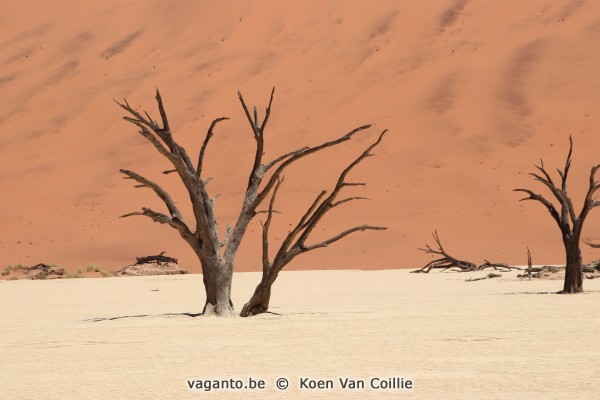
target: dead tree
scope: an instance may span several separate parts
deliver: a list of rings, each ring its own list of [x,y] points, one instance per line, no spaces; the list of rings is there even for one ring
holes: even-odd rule
[[[592,167],[589,180],[589,186],[581,212],[577,216],[573,206],[572,201],[567,192],[567,185],[568,173],[570,169],[573,144],[571,136],[569,139],[569,149],[564,169],[557,169],[561,179],[560,186],[556,185],[545,168],[542,159],[539,166],[535,166],[541,174],[530,173],[534,180],[539,181],[547,187],[560,204],[560,214],[551,202],[539,194],[527,189],[515,189],[514,191],[523,192],[530,195],[520,201],[535,200],[544,205],[558,225],[561,232],[566,254],[566,263],[564,285],[562,293],[577,293],[583,291],[582,258],[580,248],[580,240],[583,224],[589,212],[600,204],[600,201],[595,201],[594,194],[600,186],[600,182],[595,182],[595,175],[600,165]]]
[[[294,228],[290,231],[282,242],[272,261],[269,252],[269,231],[274,211],[275,199],[284,178],[278,180],[271,197],[265,222],[261,222],[262,228],[262,278],[249,301],[244,306],[240,315],[246,317],[259,314],[268,311],[272,286],[281,270],[298,256],[316,249],[323,248],[340,240],[354,232],[369,230],[385,230],[387,227],[373,226],[365,224],[348,229],[324,241],[314,244],[306,243],[314,229],[327,213],[334,208],[355,200],[365,200],[365,197],[348,197],[337,201],[338,196],[344,187],[364,186],[365,183],[346,182],[346,178],[353,168],[366,158],[372,156],[371,152],[381,141],[386,132],[385,129],[375,142],[371,145],[357,158],[342,171],[331,193],[327,197],[327,191],[322,191],[316,198]]]
[[[471,271],[475,271],[478,269],[477,265],[471,262],[460,260],[448,254],[444,249],[439,238],[438,232],[434,230],[433,237],[437,245],[437,249],[432,249],[427,243],[424,248],[420,248],[418,249],[428,254],[433,254],[443,256],[428,263],[422,268],[410,272],[413,273],[427,273],[434,269],[442,269],[443,271],[453,269],[463,272]]]
[[[257,208],[275,187],[286,168],[303,157],[350,140],[356,133],[367,130],[371,125],[366,125],[356,128],[337,139],[312,147],[305,147],[282,155],[268,162],[263,161],[265,129],[269,120],[275,88],[273,88],[264,117],[260,122],[256,106],[251,114],[240,92],[238,96],[247,119],[250,124],[256,146],[254,161],[249,176],[239,216],[233,227],[227,226],[225,237],[220,240],[214,210],[216,197],[210,197],[206,185],[209,179],[203,177],[203,163],[205,152],[218,123],[229,118],[223,117],[215,119],[209,127],[199,152],[197,163],[193,163],[185,149],[174,139],[161,96],[157,89],[156,96],[161,121],[161,125],[145,111],[139,112],[126,101],[116,103],[129,114],[123,118],[137,127],[140,134],[152,144],[160,154],[168,160],[173,168],[165,173],[176,172],[189,194],[193,212],[194,221],[187,224],[169,193],[156,183],[132,171],[121,169],[126,179],[131,179],[137,182],[135,187],[152,189],[165,204],[168,210],[167,214],[147,208],[123,216],[145,216],[161,224],[166,224],[177,230],[180,235],[190,246],[198,257],[201,265],[206,296],[203,315],[215,314],[221,316],[232,315],[234,311],[231,299],[231,288],[235,257],[240,244],[250,222],[257,213]]]

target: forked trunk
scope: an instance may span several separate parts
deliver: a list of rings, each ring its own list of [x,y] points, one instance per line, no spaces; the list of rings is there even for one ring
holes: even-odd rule
[[[579,241],[577,237],[571,238],[563,238],[566,252],[566,261],[564,287],[562,293],[578,293],[583,291],[583,286],[582,288],[583,280],[582,259],[579,245]]]

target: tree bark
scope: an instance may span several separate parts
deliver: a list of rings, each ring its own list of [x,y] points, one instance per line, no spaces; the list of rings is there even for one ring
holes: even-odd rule
[[[205,257],[201,252],[198,256],[202,269],[204,287],[205,289],[206,299],[202,314],[204,316],[216,315],[217,316],[234,316],[234,308],[231,299],[232,271],[232,267],[227,265],[217,258]]]
[[[269,307],[269,303],[271,294],[271,288],[274,281],[270,282],[261,282],[256,288],[253,295],[248,302],[244,305],[240,314],[241,317],[247,317],[263,313],[267,311]]]
[[[276,266],[274,265],[266,274],[258,285],[249,301],[244,305],[240,314],[241,317],[247,317],[263,313],[267,311],[269,307],[272,286],[276,280],[278,274],[284,265]]]
[[[564,287],[562,293],[566,293],[566,294],[583,292],[583,273],[582,258],[579,246],[579,241],[577,237],[563,237],[566,253],[566,261]]]

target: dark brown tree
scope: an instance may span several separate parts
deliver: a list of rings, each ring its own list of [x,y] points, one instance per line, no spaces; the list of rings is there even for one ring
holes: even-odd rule
[[[274,93],[274,87],[264,117],[260,122],[256,106],[251,114],[241,94],[238,92],[239,99],[251,128],[256,145],[255,155],[239,216],[233,228],[227,226],[225,237],[220,241],[214,210],[216,197],[210,197],[206,185],[209,179],[203,178],[203,163],[205,152],[218,122],[229,119],[225,117],[217,118],[211,123],[200,149],[197,162],[193,163],[185,149],[174,139],[161,96],[157,89],[156,98],[161,119],[161,125],[145,111],[141,112],[130,106],[127,101],[116,103],[129,114],[123,118],[138,127],[139,133],[153,145],[159,153],[167,159],[174,169],[168,170],[165,174],[176,172],[187,190],[191,203],[194,220],[191,224],[185,222],[181,213],[169,193],[156,183],[132,171],[121,169],[126,179],[137,181],[136,188],[151,188],[165,204],[169,214],[162,213],[148,208],[122,216],[145,216],[156,222],[168,225],[177,230],[180,235],[190,246],[198,257],[201,265],[206,296],[203,315],[215,314],[221,316],[233,315],[234,309],[231,300],[231,288],[235,257],[240,244],[250,222],[257,213],[257,209],[277,184],[285,169],[293,163],[306,156],[350,140],[357,133],[368,129],[371,125],[366,125],[356,128],[337,139],[312,147],[305,147],[282,155],[268,162],[263,162],[265,129],[269,120]]]
[[[271,197],[265,222],[261,222],[262,228],[262,278],[250,300],[244,306],[240,315],[246,317],[262,313],[268,310],[272,286],[281,270],[298,256],[316,249],[323,248],[340,240],[354,232],[369,230],[385,230],[387,227],[373,226],[365,224],[348,229],[324,241],[313,244],[306,243],[314,229],[328,212],[336,207],[354,200],[365,200],[365,197],[347,197],[337,201],[338,196],[344,187],[364,186],[365,183],[346,182],[346,178],[350,171],[366,158],[372,156],[371,152],[381,141],[386,133],[385,129],[375,142],[368,147],[365,151],[342,171],[331,193],[327,197],[327,191],[322,191],[316,198],[294,228],[290,231],[282,242],[272,261],[269,252],[269,231],[274,211],[275,200],[280,187],[283,182],[283,177],[278,180]]]
[[[577,293],[583,291],[582,282],[583,282],[582,259],[580,248],[580,241],[583,224],[589,212],[600,204],[600,201],[595,201],[594,194],[600,186],[600,182],[595,182],[595,175],[600,165],[592,167],[589,180],[589,186],[581,212],[577,216],[572,201],[567,192],[567,181],[570,168],[573,145],[572,137],[569,137],[569,149],[564,169],[557,169],[561,179],[559,187],[556,185],[545,168],[542,159],[539,166],[535,166],[541,174],[529,173],[535,180],[544,184],[558,201],[560,205],[560,214],[553,204],[541,195],[535,193],[527,189],[515,189],[514,191],[523,192],[530,195],[520,201],[535,200],[543,204],[548,210],[560,229],[566,253],[566,261],[564,285],[562,293]]]

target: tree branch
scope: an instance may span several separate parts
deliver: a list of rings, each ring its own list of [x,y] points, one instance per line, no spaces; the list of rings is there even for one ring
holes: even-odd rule
[[[578,222],[578,227],[579,231],[580,231],[584,221],[590,211],[594,208],[600,205],[600,201],[594,201],[594,195],[596,191],[600,188],[600,182],[596,182],[595,179],[596,172],[600,169],[600,164],[592,167],[590,174],[588,191],[586,195],[582,209],[579,215]]]
[[[268,238],[269,230],[274,210],[273,209],[277,193],[284,179],[282,177],[277,183],[273,191],[269,205],[268,211],[267,218],[264,224],[261,221],[262,229],[263,227],[262,236],[262,247],[263,275],[267,274],[270,264]]]
[[[365,125],[354,129],[338,139],[327,142],[317,146],[308,148],[305,150],[298,150],[280,165],[273,173],[265,186],[258,195],[255,201],[258,205],[267,196],[279,177],[286,168],[293,163],[304,157],[322,150],[339,144],[349,140],[357,133],[367,129],[371,127],[371,125]]]
[[[319,248],[325,247],[337,241],[354,232],[360,231],[371,230],[384,230],[388,229],[387,227],[362,225],[360,226],[354,227],[343,232],[329,239],[319,243],[301,248],[301,252],[303,253]]]
[[[561,175],[562,185],[562,191],[566,193],[567,191],[567,187],[566,183],[567,183],[568,174],[571,164],[571,158],[572,154],[573,146],[572,136],[570,134],[569,139],[569,149],[564,169],[563,171],[558,170],[560,177]]]
[[[184,149],[175,142],[172,137],[161,96],[157,88],[157,93],[156,97],[159,109],[163,122],[163,129],[144,111],[146,117],[130,106],[126,99],[121,103],[115,100],[116,103],[135,118],[126,116],[122,117],[127,121],[134,124],[140,128],[140,133],[152,143],[162,155],[169,159],[175,167],[185,184],[187,180],[185,176],[185,170],[190,173],[195,173],[195,169],[191,163],[187,154]],[[163,142],[167,145],[168,149],[164,147],[156,137],[160,138]]]
[[[170,128],[167,117],[159,90],[158,91],[158,87],[156,90],[156,99],[163,124],[163,128],[162,129],[170,134]]]
[[[314,211],[318,206],[322,198],[326,195],[327,191],[322,191],[316,198],[297,224],[292,231],[288,233],[288,234],[280,246],[280,248],[274,260],[283,260],[285,257],[292,243],[298,234],[306,227],[306,223]]]
[[[562,221],[560,216],[554,206],[547,200],[542,196],[531,191],[527,189],[515,189],[512,191],[519,192],[523,192],[529,194],[529,197],[524,198],[519,201],[534,200],[541,202],[548,210],[554,219],[557,223],[562,232],[564,228]]]
[[[275,87],[273,87],[272,90],[270,97],[269,103],[267,107],[265,112],[265,116],[261,125],[260,130],[261,134],[263,133],[267,123],[270,117],[271,108],[274,96],[275,91]]]
[[[550,189],[553,194],[558,200],[561,204],[561,221],[568,224],[569,215],[573,224],[577,223],[576,222],[576,217],[574,211],[570,205],[571,201],[566,192],[556,187],[550,178],[547,172],[542,167],[536,166],[536,168],[540,169],[548,179],[544,179],[544,178],[534,173],[530,173],[529,175],[534,177],[537,181],[541,182]]]
[[[372,230],[380,230],[386,228],[364,225],[350,229],[328,240],[314,245],[306,246],[305,242],[312,232],[318,223],[331,208],[349,201],[360,198],[355,197],[342,200],[337,203],[333,203],[343,186],[345,178],[350,171],[364,159],[370,155],[371,150],[377,146],[381,141],[387,130],[384,130],[379,136],[377,140],[372,144],[356,159],[347,167],[341,173],[331,194],[325,198],[327,191],[322,191],[313,202],[307,211],[302,217],[296,226],[286,237],[282,243],[273,263],[282,268],[294,258],[301,253],[317,248],[326,246],[338,240],[355,231],[371,229]],[[297,235],[301,236],[296,240]]]
[[[208,144],[213,135],[213,131],[216,126],[219,122],[230,119],[227,117],[221,117],[212,121],[212,122],[208,130],[204,141],[200,151],[197,166],[197,173],[198,177],[201,177],[201,173],[205,151]]]
[[[303,247],[306,240],[318,223],[332,206],[332,204],[343,187],[348,185],[345,181],[346,177],[353,168],[357,166],[360,162],[369,156],[374,148],[379,145],[384,136],[388,132],[385,129],[379,136],[377,140],[372,144],[358,157],[344,169],[340,175],[334,188],[330,195],[321,203],[307,222],[304,230],[300,236],[297,243],[298,247]]]
[[[138,174],[132,171],[121,169],[120,168],[120,172],[126,176],[124,179],[133,179],[141,184],[135,187],[146,187],[152,189],[163,201],[167,207],[172,217],[175,217],[182,220],[181,214],[168,192],[154,182],[149,180]]]
[[[240,93],[239,96],[248,120],[255,131],[255,138],[257,141],[257,150],[253,169],[250,175],[248,184],[244,198],[244,204],[234,228],[232,238],[238,237],[245,228],[249,222],[256,214],[257,207],[261,204],[271,191],[285,169],[285,168],[301,158],[324,149],[341,143],[351,139],[353,135],[370,127],[370,125],[362,126],[351,131],[338,139],[330,141],[314,147],[298,150],[287,154],[279,158],[278,162],[283,161],[273,172],[264,188],[259,191],[259,187],[266,170],[265,167],[260,165],[263,150],[262,143],[262,135],[256,135],[256,127]],[[225,258],[231,258],[236,251],[239,244],[239,240],[235,240],[230,241],[225,254]],[[270,168],[276,164],[269,163],[267,166]]]
[[[263,166],[263,168],[265,172],[281,161],[307,150],[308,148],[309,147],[304,147],[302,148],[285,154],[279,157],[278,157],[267,164]]]
[[[150,141],[161,154],[168,158],[171,162],[186,188],[190,196],[194,213],[196,226],[194,235],[202,242],[211,243],[210,252],[218,256],[219,244],[215,218],[211,201],[205,188],[205,184],[198,175],[196,170],[184,148],[173,139],[170,128],[162,97],[157,89],[156,98],[162,122],[162,127],[144,111],[145,116],[130,106],[126,99],[123,103],[115,102],[132,116],[125,116],[124,119],[140,128],[140,133]],[[172,217],[175,225],[179,226],[180,215]],[[163,218],[158,215],[152,214],[159,220]],[[174,171],[173,170],[164,171],[165,175]],[[182,231],[182,235],[187,233]]]
[[[238,97],[243,108],[246,116],[253,130],[253,133],[257,139],[260,135],[260,131],[258,125],[254,120],[251,115],[240,91],[238,91]]]
[[[189,240],[193,237],[193,233],[189,230],[186,224],[177,217],[170,218],[166,215],[148,208],[142,207],[142,212],[134,212],[123,215],[119,218],[124,218],[132,216],[145,216],[151,219],[155,222],[163,224],[167,224],[179,231],[181,235],[184,239]]]
[[[251,115],[240,91],[238,91],[238,96],[244,110],[246,116],[252,128],[256,144],[256,149],[254,163],[249,177],[248,186],[246,192],[246,198],[254,195],[254,193],[258,188],[262,179],[262,174],[260,170],[264,149],[264,144],[263,129],[266,124],[267,123],[263,120],[262,128],[259,128],[256,107],[254,108],[255,114],[254,120]],[[273,88],[269,105],[266,112],[270,114],[270,108],[272,100],[273,100],[274,88]]]
[[[332,209],[334,207],[336,207],[345,203],[356,200],[370,200],[369,198],[363,197],[351,197],[335,202],[334,201],[331,205]]]

